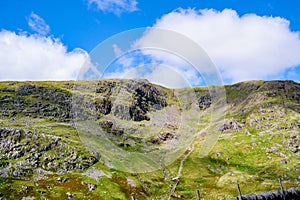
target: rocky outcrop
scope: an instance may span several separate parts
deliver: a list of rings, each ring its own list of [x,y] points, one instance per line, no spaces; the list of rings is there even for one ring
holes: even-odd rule
[[[200,96],[198,101],[198,105],[200,109],[200,110],[204,110],[210,107],[211,105],[211,101],[212,101],[210,96]]]
[[[248,81],[225,86],[226,90],[227,99],[227,103],[232,106],[232,110],[242,115],[247,114],[253,109],[259,105],[266,107],[270,107],[274,105],[280,105],[286,108],[290,109],[299,113],[300,111],[299,99],[300,93],[300,84],[292,81]]]
[[[149,142],[153,144],[161,144],[168,141],[175,139],[177,139],[176,135],[172,134],[174,133],[166,132],[161,132],[158,136],[150,139]]]
[[[132,89],[133,89],[133,93],[131,102],[129,108],[129,114],[131,119],[135,121],[139,121],[148,120],[150,119],[148,115],[146,114],[151,110],[159,110],[167,106],[166,97],[167,99],[166,94],[163,90],[156,87],[154,85],[147,81],[139,81],[135,82],[129,81],[127,84],[127,88]]]
[[[167,100],[166,92],[160,87],[152,84],[146,80],[138,79],[131,80],[102,80],[98,82],[98,83],[90,87],[96,87],[88,90],[95,93],[94,101],[87,102],[84,96],[79,97],[75,98],[79,101],[75,103],[79,105],[74,112],[78,112],[79,117],[84,119],[88,117],[84,112],[88,109],[91,115],[96,115],[95,117],[98,119],[104,115],[108,115],[110,114],[122,120],[129,120],[138,121],[149,120],[148,111],[159,110],[167,106]],[[79,90],[85,91],[85,88]],[[92,111],[95,110],[96,114]]]
[[[242,129],[243,127],[244,126],[236,121],[237,120],[231,119],[225,119],[221,126],[220,126],[218,130],[224,132],[222,131],[232,130],[236,131]]]
[[[105,97],[103,98],[96,98],[95,101],[95,108],[97,112],[102,114],[105,115],[109,114],[111,111],[112,107],[112,103],[110,99]]]
[[[92,92],[89,97],[87,94],[83,95],[76,93],[73,94],[70,90],[71,86],[67,83],[62,83],[61,89],[48,85],[40,85],[33,82],[17,83],[13,90],[11,84],[15,84],[14,82],[7,84],[7,87],[0,88],[0,117],[14,117],[21,114],[25,116],[36,118],[45,118],[58,121],[70,121],[72,118],[72,114],[82,119],[86,119],[90,118],[91,114],[97,118],[101,118],[102,115],[107,115],[112,113],[122,119],[138,121],[149,120],[147,113],[151,110],[157,110],[167,106],[166,98],[166,94],[161,88],[156,86],[145,80],[136,79],[138,80],[109,80],[94,82],[85,85],[75,86],[73,91],[87,91]],[[116,101],[119,97],[127,101],[127,108],[122,101],[119,105]],[[126,90],[128,96],[124,97],[120,96],[120,90]],[[72,109],[73,104],[81,105]],[[96,98],[93,98],[94,93]]]
[[[65,172],[73,170],[82,170],[86,169],[97,162],[98,159],[85,150],[84,147],[78,147],[74,142],[68,141],[59,137],[39,132],[25,131],[21,129],[5,128],[0,128],[0,168],[1,166],[0,175],[2,177],[24,177],[33,175],[33,170],[39,168],[49,171],[56,172]]]
[[[149,152],[155,148],[160,148],[164,145],[171,146],[178,143],[183,135],[180,120],[176,120],[178,116],[186,114],[183,123],[189,123],[188,119],[193,119],[194,113],[203,114],[198,121],[189,120],[192,126],[206,126],[206,118],[214,108],[214,102],[207,88],[172,90],[155,85],[145,80],[112,80],[87,81],[78,82],[78,91],[73,91],[73,82],[0,82],[0,177],[17,180],[18,179],[34,180],[50,179],[49,183],[56,185],[72,185],[71,181],[82,181],[71,177],[79,172],[87,171],[81,174],[97,180],[83,184],[87,195],[96,195],[104,188],[101,181],[114,182],[117,171],[109,169],[114,165],[107,160],[108,168],[105,167],[105,157],[102,165],[98,164],[91,168],[99,159],[100,155],[88,152],[78,138],[72,120],[75,115],[81,120],[94,120],[114,144],[128,152]],[[266,173],[268,177],[277,176],[276,172],[287,170],[287,181],[297,178],[298,164],[295,160],[300,154],[299,141],[300,84],[290,81],[251,81],[225,86],[228,106],[227,113],[228,118],[218,128],[221,134],[220,144],[226,144],[226,140],[232,138],[232,145],[236,145],[238,154],[234,154],[235,149],[216,153],[216,159],[204,160],[204,164],[209,163],[208,170],[209,175],[218,176],[235,167],[244,172],[254,174],[256,169],[251,166],[257,164],[256,159],[247,166],[237,160],[235,156],[248,156],[257,150],[271,162],[276,169],[272,172],[268,172],[268,161],[261,166],[267,170],[258,173]],[[140,131],[143,127],[147,130],[148,126],[162,126],[155,135]],[[28,198],[32,195],[29,186],[17,187],[7,191],[15,191],[21,189]],[[78,198],[82,197],[79,193],[72,191],[63,191],[63,196],[70,198]],[[252,195],[257,199],[275,198],[277,194]],[[184,187],[189,184],[184,177],[180,184]],[[56,174],[63,174],[67,172],[66,177],[58,178]],[[157,179],[148,182],[156,187]],[[276,142],[268,141],[268,138],[276,138]],[[191,166],[192,159],[184,165]],[[263,182],[260,177],[255,184]],[[250,194],[242,197],[252,199]],[[130,179],[124,179],[126,183],[130,183]],[[14,184],[6,183],[14,188]],[[239,142],[242,137],[245,142]],[[126,193],[130,195],[126,186]]]
[[[4,88],[0,89],[0,102],[1,100],[0,109],[0,116],[5,117],[9,117],[13,118],[18,114],[20,115],[37,118],[46,118],[54,120],[64,121],[68,121],[70,117],[70,111],[72,98],[71,97],[71,93],[65,90],[60,89],[52,87],[41,86],[34,84],[23,83],[15,87],[15,90]]]
[[[296,133],[293,134],[285,135],[285,141],[284,139],[283,143],[286,147],[289,150],[294,153],[299,155],[300,157],[300,135]]]

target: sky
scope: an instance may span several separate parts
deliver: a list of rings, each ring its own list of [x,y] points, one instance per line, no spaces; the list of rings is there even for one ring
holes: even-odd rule
[[[167,29],[183,35],[195,42],[204,50],[216,68],[225,84],[248,80],[262,80],[287,79],[300,82],[300,2],[293,0],[272,0],[268,1],[262,0],[171,0],[75,0],[71,1],[45,0],[11,0],[9,1],[0,1],[0,80],[71,80],[77,79],[83,66],[90,58],[89,54],[100,44],[115,35],[133,29],[142,27]],[[115,43],[110,46],[117,56],[121,56],[110,68],[106,73],[107,77],[132,77],[138,71],[133,67],[153,66],[152,70],[143,73],[143,78],[147,78],[154,82],[158,82],[166,79],[164,85],[172,87],[180,87],[187,82],[191,85],[203,85],[203,78],[197,74],[191,65],[175,56],[158,51],[146,51],[142,50],[129,55]],[[156,34],[151,31],[137,39],[136,45],[143,49],[144,42],[156,43],[164,43],[164,38],[152,36]]]

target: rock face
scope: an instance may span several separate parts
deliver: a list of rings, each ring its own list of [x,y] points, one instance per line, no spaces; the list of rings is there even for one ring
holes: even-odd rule
[[[137,121],[149,120],[150,119],[147,113],[151,110],[158,110],[163,108],[167,106],[166,98],[166,93],[162,90],[147,81],[143,80],[138,80],[136,81],[130,80],[126,83],[122,83],[117,84],[115,89],[118,94],[114,97],[112,97],[117,104],[114,105],[115,109],[113,114],[120,117],[122,119]],[[120,104],[118,101],[121,99]]]
[[[157,137],[153,138],[151,138],[149,142],[153,144],[161,144],[168,141],[175,139],[176,139],[176,136],[173,134],[169,132],[161,132]]]
[[[222,124],[220,128],[219,126],[219,131],[235,130],[239,130],[243,128],[243,125],[242,125],[235,120],[231,119],[225,119],[223,124]]]
[[[210,107],[211,105],[211,97],[207,95],[208,96],[200,96],[198,102],[198,103],[200,110],[204,110]]]
[[[168,96],[162,88],[154,85],[145,80],[138,79],[134,80],[105,80],[90,84],[86,87],[95,94],[92,102],[93,95],[78,98],[79,103],[82,103],[82,107],[77,110],[82,117],[88,118],[92,110],[95,110],[98,117],[104,115],[113,114],[121,119],[138,121],[149,120],[147,113],[152,110],[158,110],[168,106],[167,100]],[[0,88],[0,117],[16,117],[16,115],[20,115],[37,118],[45,118],[57,121],[70,121],[72,118],[72,104],[74,100],[72,91],[73,87],[73,83],[62,83],[59,88],[48,84],[48,85],[31,82],[18,83],[14,82],[7,82],[5,86]],[[232,85],[226,86],[227,100],[228,104],[233,106],[232,111],[238,111],[242,114],[249,112],[257,103],[270,101],[270,99],[280,96],[281,102],[275,102],[275,104],[280,104],[285,107],[300,113],[300,84],[290,81],[273,81],[271,82],[257,81],[252,82],[245,82]],[[210,107],[212,100],[207,90],[197,94],[199,110],[204,110]]]
[[[135,79],[137,80],[108,80],[100,81],[94,85],[95,97],[94,102],[90,101],[90,102],[85,101],[84,98],[78,98],[78,103],[76,103],[80,106],[76,109],[81,118],[85,119],[92,115],[99,119],[104,115],[112,115],[122,120],[130,120],[137,121],[150,120],[147,112],[155,110],[159,110],[167,106],[167,98],[166,93],[160,86],[155,86],[149,82],[145,80]],[[85,90],[85,88],[80,88],[79,90],[80,92]],[[87,114],[83,113],[86,111],[86,107],[89,109]],[[96,113],[93,112],[95,109]]]
[[[83,107],[77,108],[82,117],[88,118],[92,110],[96,110],[97,116],[112,114],[122,119],[138,121],[149,120],[147,112],[151,110],[157,110],[167,106],[166,98],[166,93],[159,87],[157,87],[145,80],[141,80],[131,80],[99,81],[97,84],[93,83],[88,87],[92,87],[97,97],[92,102],[92,96],[85,98],[84,96],[77,98],[82,104]],[[21,114],[25,116],[37,118],[47,118],[51,120],[62,121],[70,121],[72,113],[72,94],[69,89],[59,89],[52,86],[44,86],[32,83],[23,83],[13,87],[14,82],[8,83],[8,88],[0,89],[0,102],[0,117],[14,117]]]
[[[15,117],[17,114],[20,115],[36,118],[46,118],[54,120],[65,121],[69,121],[70,116],[71,100],[71,93],[65,90],[59,89],[58,88],[42,86],[31,83],[25,83],[14,87],[14,89],[0,89],[0,103],[0,117]],[[14,82],[8,84],[10,88],[14,86]]]
[[[75,82],[0,82],[0,177],[18,179],[28,179],[58,174],[76,174],[92,166],[100,168],[84,173],[97,181],[84,184],[85,190],[91,194],[96,195],[103,189],[98,180],[104,176],[108,183],[114,178],[115,172],[108,175],[101,170],[101,163],[95,165],[102,156],[88,151],[78,137],[73,117],[85,120],[95,120],[112,142],[128,152],[141,150],[150,151],[147,147],[152,146],[159,148],[164,145],[170,145],[177,144],[182,136],[176,119],[177,115],[186,114],[183,119],[197,128],[206,125],[206,116],[213,108],[214,102],[206,88],[195,89],[196,100],[185,94],[194,93],[193,89],[172,90],[155,85],[145,80],[105,80],[79,83],[74,87]],[[271,162],[276,161],[276,167],[286,171],[289,179],[293,171],[299,170],[298,166],[292,166],[296,156],[300,156],[299,137],[300,123],[300,84],[290,81],[252,81],[225,86],[227,96],[228,112],[228,117],[218,129],[223,137],[221,142],[227,142],[228,138],[236,141],[231,144],[244,149],[247,153],[240,149],[236,155],[223,149],[216,153],[216,158],[204,161],[218,166],[218,170],[210,165],[208,173],[213,176],[220,176],[226,170],[240,166],[239,169],[252,173],[255,169],[239,163],[235,156],[246,157],[256,151],[262,154]],[[280,199],[279,193],[265,193],[260,195],[246,195],[242,199]],[[141,126],[146,128],[153,126],[157,125],[161,127],[155,135],[139,131]],[[66,185],[73,180],[70,175],[69,179],[53,177],[55,184]],[[299,199],[298,189],[285,190],[292,198]],[[80,198],[79,194],[67,191],[63,191],[66,198]],[[31,189],[24,185],[23,192],[31,199]],[[192,120],[196,112],[202,113],[200,122]],[[176,98],[179,93],[186,97],[181,105]],[[189,167],[194,160],[190,159],[184,164]],[[170,124],[163,121],[168,117],[172,120]],[[280,141],[273,142],[267,141],[279,137]],[[184,179],[180,183],[184,188],[186,183]],[[237,141],[244,137],[244,142]],[[107,161],[109,168],[113,166]],[[103,169],[106,167],[103,161]],[[263,171],[259,173],[269,173]]]
[[[254,81],[250,82],[243,82],[232,85],[226,86],[227,100],[229,104],[233,104],[233,111],[239,110],[240,114],[245,114],[251,111],[252,108],[257,107],[257,104],[261,104],[265,107],[272,106],[273,104],[280,105],[286,108],[290,109],[299,113],[300,111],[299,99],[300,93],[300,84],[292,81]]]
[[[97,158],[82,148],[75,148],[75,145],[59,137],[38,132],[25,131],[21,129],[5,128],[0,128],[0,168],[1,166],[0,175],[2,177],[23,177],[32,176],[34,169],[40,168],[48,171],[59,172],[66,172],[72,170],[83,170],[97,162]],[[14,160],[14,162],[10,161]]]
[[[150,119],[148,115],[149,111],[159,110],[167,106],[167,98],[166,93],[162,87],[155,86],[146,80],[138,80],[107,80],[76,86],[71,82],[52,82],[51,84],[40,82],[4,82],[0,88],[0,117],[4,118],[8,118],[13,122],[18,119],[40,119],[48,120],[52,122],[71,122],[74,116],[77,115],[84,119],[101,119],[106,115],[111,115],[123,120],[141,121]],[[98,156],[93,155],[85,149],[83,145],[78,146],[76,142],[63,137],[47,134],[41,131],[31,131],[32,124],[29,120],[24,129],[20,128],[12,128],[0,127],[0,177],[27,177],[32,175],[35,169],[40,169],[52,172],[65,172],[73,170],[82,170],[86,169],[98,161]],[[107,132],[117,137],[123,134],[123,130],[113,126],[113,122],[103,120],[98,124]],[[94,91],[94,94],[79,95],[76,91],[76,87],[81,87],[81,91]],[[78,106],[74,112],[73,104],[78,102]]]

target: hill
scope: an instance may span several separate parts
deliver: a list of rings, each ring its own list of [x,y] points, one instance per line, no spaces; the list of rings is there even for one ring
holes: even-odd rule
[[[199,189],[203,199],[224,199],[237,197],[236,181],[239,182],[243,193],[258,193],[271,190],[278,190],[277,178],[282,178],[285,188],[299,187],[300,181],[299,171],[300,141],[300,84],[292,81],[250,81],[224,86],[226,93],[223,112],[219,114],[214,92],[210,87],[201,87],[178,89],[170,89],[155,85],[145,80],[128,80],[109,79],[100,81],[28,82],[0,82],[0,196],[4,199],[21,199],[25,197],[34,197],[39,199],[129,199],[132,195],[137,199],[195,199],[195,191]],[[209,150],[203,154],[204,147]]]

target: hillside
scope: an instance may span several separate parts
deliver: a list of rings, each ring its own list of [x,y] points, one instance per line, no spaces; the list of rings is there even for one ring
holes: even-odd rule
[[[225,119],[217,115],[214,99],[208,87],[201,87],[181,89],[170,89],[152,84],[145,80],[130,80],[106,79],[98,81],[32,82],[0,82],[0,196],[4,199],[21,199],[26,196],[41,199],[129,199],[132,195],[137,199],[195,199],[195,190],[200,189],[202,199],[229,199],[237,196],[236,185],[237,180],[244,194],[279,190],[278,178],[282,179],[285,188],[300,187],[300,84],[292,81],[250,81],[225,86],[226,95]],[[203,149],[206,145],[208,150],[213,149],[207,154],[203,154]]]

